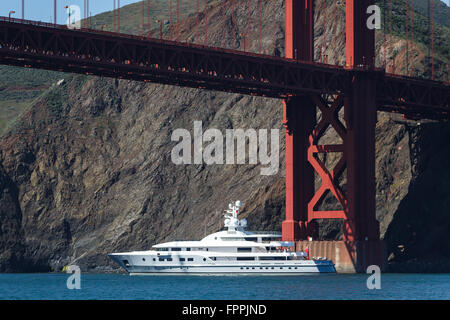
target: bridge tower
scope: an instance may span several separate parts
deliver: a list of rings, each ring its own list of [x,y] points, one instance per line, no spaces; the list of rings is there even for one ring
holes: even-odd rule
[[[337,270],[363,272],[367,266],[372,264],[383,265],[383,245],[379,238],[379,225],[375,216],[375,127],[376,123],[375,84],[377,74],[374,70],[375,50],[374,46],[375,32],[367,27],[366,22],[369,16],[366,12],[368,7],[374,4],[374,0],[346,0],[346,68],[353,70],[352,78],[345,91],[333,96],[319,94],[287,97],[283,102],[283,122],[286,129],[286,218],[282,225],[283,240],[297,241],[297,246],[303,247],[308,246],[313,256],[327,256],[338,262]],[[314,61],[314,0],[286,0],[286,33],[285,37],[286,57],[309,62]],[[318,241],[314,223],[316,219],[343,219],[343,240],[336,242]],[[335,197],[340,206],[339,210],[319,210],[318,206],[328,190]],[[319,141],[328,127],[333,127],[341,141],[334,145],[320,145]],[[330,172],[318,154],[339,153],[341,158]],[[346,190],[339,185],[339,179],[344,173],[346,180]],[[319,187],[316,191],[314,179],[316,174],[320,177]],[[338,113],[342,108],[344,112],[344,121],[340,121]],[[317,107],[321,113],[320,122],[316,118]],[[304,241],[312,237],[314,241]]]

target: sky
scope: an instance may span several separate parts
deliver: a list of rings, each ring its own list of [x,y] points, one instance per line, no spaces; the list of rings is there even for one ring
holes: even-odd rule
[[[25,0],[25,19],[32,20],[49,22],[53,22],[53,0]],[[21,18],[22,10],[22,0],[0,0],[0,16],[5,16],[7,17],[10,11],[16,11],[16,13],[12,15],[12,17]],[[84,0],[57,0],[57,18],[59,24],[65,24],[68,17],[67,11],[63,6],[70,5],[78,5],[81,9],[81,15],[83,15],[84,10],[83,8]],[[89,0],[90,11],[92,16],[102,12],[113,10],[113,0]],[[140,2],[140,0],[120,0],[121,7],[133,3]]]
[[[40,21],[53,22],[53,0],[25,0],[25,19]],[[10,11],[17,11],[12,16],[17,18],[21,18],[21,0],[0,0],[0,16],[8,16]],[[58,6],[57,15],[59,24],[65,24],[67,19],[67,13],[63,6],[70,5],[78,5],[81,9],[81,14],[83,14],[83,5],[84,1],[80,0],[57,0]],[[113,10],[113,0],[90,0],[90,7],[91,15],[95,15],[102,12]],[[121,6],[127,5],[131,3],[140,2],[140,0],[121,0]],[[450,0],[445,0],[448,5]]]

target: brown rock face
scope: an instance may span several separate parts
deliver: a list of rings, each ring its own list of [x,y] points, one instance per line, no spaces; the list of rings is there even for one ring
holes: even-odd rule
[[[18,200],[18,193],[17,188],[7,175],[3,168],[0,165],[0,249],[0,272],[7,272],[23,270],[23,265],[22,267],[24,253],[23,236],[21,228],[21,219],[22,217]]]
[[[90,79],[79,86],[80,80],[76,77],[62,86],[53,88],[48,95],[62,97],[62,107],[56,111],[43,104],[37,106],[28,114],[30,122],[40,127],[26,130],[25,123],[17,129],[18,134],[11,134],[2,140],[2,160],[6,170],[20,186],[17,196],[23,216],[21,223],[28,255],[47,258],[50,269],[58,269],[71,261],[89,269],[110,266],[106,253],[116,250],[145,249],[156,242],[178,238],[197,238],[222,226],[222,212],[230,200],[258,198],[262,187],[272,185],[275,180],[280,186],[276,191],[282,194],[283,168],[274,176],[261,176],[259,165],[174,165],[171,160],[171,150],[178,142],[171,141],[171,133],[179,127],[193,132],[193,120],[202,121],[204,129],[216,128],[222,131],[232,128],[281,128],[281,114],[280,101],[156,85],[114,80]],[[278,203],[270,214],[280,219],[281,207]],[[268,194],[260,200],[266,202]],[[274,227],[274,222],[266,227]]]
[[[243,216],[248,218],[250,230],[280,230],[285,208],[284,191],[284,133],[281,101],[277,100],[119,80],[67,75],[64,82],[51,88],[0,141],[0,271],[36,271],[59,270],[69,263],[78,264],[84,270],[110,270],[118,268],[105,255],[110,252],[147,249],[155,243],[175,239],[197,239],[222,227],[222,214],[228,203],[239,199],[244,203]],[[396,116],[379,113],[376,134],[377,217],[380,222],[381,233],[388,242],[393,265],[413,271],[426,265],[427,270],[438,270],[429,261],[449,261],[449,208],[449,126],[444,124],[407,122]],[[171,160],[171,150],[178,143],[170,139],[173,131],[181,127],[193,133],[194,121],[202,121],[203,129],[215,128],[224,133],[226,129],[280,129],[280,164],[278,173],[271,176],[260,176],[261,165],[175,165]],[[214,2],[209,9],[209,44],[222,44],[219,7]],[[339,239],[341,235],[338,221],[321,222],[320,235],[326,239]],[[277,54],[283,55],[282,1],[277,1]],[[236,6],[236,24],[244,28],[247,12],[244,4]],[[193,21],[187,21],[179,33],[186,39],[195,35]],[[339,25],[337,46],[340,58],[344,50],[344,27]],[[263,33],[263,46],[268,47],[272,38],[272,24],[267,24]],[[322,202],[323,208],[335,208],[336,204],[331,197]],[[316,30],[318,52],[324,29],[318,26]],[[335,142],[336,137],[330,129],[323,142]],[[262,21],[272,21],[272,12],[265,9]],[[331,156],[325,162],[331,167],[339,158]],[[243,43],[236,28],[236,48]],[[254,49],[259,45],[255,40],[246,46]],[[328,37],[332,34],[332,23],[327,23]],[[327,47],[328,57],[334,57],[333,48]],[[228,31],[225,44],[232,41]],[[256,22],[257,12],[253,11],[252,16]]]

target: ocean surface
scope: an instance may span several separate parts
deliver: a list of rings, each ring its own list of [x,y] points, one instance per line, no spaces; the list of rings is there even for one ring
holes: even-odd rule
[[[353,299],[450,299],[450,274],[381,274],[381,289],[375,289],[369,290],[366,283],[369,275],[361,274],[329,274],[290,276],[285,277],[281,276],[131,276],[123,274],[81,274],[80,283],[81,289],[67,289],[67,280],[70,274],[60,274],[0,274],[0,299],[73,300],[79,299],[96,300],[147,300],[184,299],[189,300],[212,299],[218,300],[225,299],[235,300],[240,299],[248,300],[259,299],[265,300],[308,299],[325,299],[330,300]]]

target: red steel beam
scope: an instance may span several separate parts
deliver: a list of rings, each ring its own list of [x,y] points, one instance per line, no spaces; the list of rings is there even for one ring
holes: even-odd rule
[[[286,0],[285,3],[285,40],[285,54],[286,58],[290,58],[303,61],[308,61],[312,62],[314,58],[313,36],[314,24],[313,8],[314,0]]]
[[[390,56],[392,60],[391,67],[391,73],[395,74],[395,59],[393,53],[393,15],[393,0],[390,0],[389,16],[390,20]]]
[[[197,43],[199,36],[200,21],[199,14],[199,0],[196,0],[196,7],[197,13],[196,17],[197,21],[197,26],[196,39],[195,39]]]
[[[221,45],[223,49],[225,46],[225,34],[226,16],[226,6],[227,0],[223,0],[221,5],[222,19],[223,17],[222,26],[222,40]]]
[[[205,5],[204,3],[205,7],[204,12],[205,19],[204,17],[205,21],[205,30],[204,43],[205,47],[207,45],[208,33],[208,27],[207,10],[207,0],[205,0]]]
[[[232,42],[232,48],[234,51],[235,47],[235,25],[234,25],[236,21],[235,16],[235,11],[234,13],[235,7],[235,0],[231,0],[231,24]]]
[[[374,4],[374,1],[370,0],[347,0],[346,5],[346,63],[347,67],[362,66],[367,66],[373,69],[375,62],[375,31],[368,29],[366,25],[367,17],[366,11],[369,5]]]
[[[356,240],[379,240],[379,227],[375,215],[375,136],[376,114],[376,78],[374,74],[368,72],[354,74],[351,87],[347,90],[344,105],[344,115],[346,127],[346,133],[344,141],[347,178],[346,206],[344,208],[346,215],[344,226],[343,239],[351,241]],[[375,64],[375,31],[366,27],[367,15],[366,11],[369,6],[374,5],[375,0],[346,0],[346,38],[347,66],[360,66],[372,70]]]
[[[250,8],[251,8],[250,4],[251,0],[247,0],[247,21],[247,34],[246,34],[249,50],[250,52],[251,50],[251,45],[252,41],[251,36],[251,14],[252,12]]]
[[[55,26],[51,23],[0,17],[0,63],[52,70],[85,74],[86,72],[101,76],[122,78],[139,81],[151,81],[182,86],[186,86],[284,99],[289,96],[319,94],[338,94],[346,91],[355,72],[367,72],[332,66],[326,66],[309,62],[301,62],[290,59],[216,48],[209,48],[178,42],[144,38],[140,36],[125,35],[97,30],[68,30],[66,26]],[[448,119],[450,107],[450,84],[441,82],[389,75],[380,70],[370,72],[377,77],[376,102],[380,110],[415,115],[422,118],[437,119]]]
[[[272,8],[273,14],[273,47],[272,54],[275,55],[276,47],[276,0],[273,0],[273,10]]]
[[[434,79],[434,38],[434,0],[431,0],[431,77],[433,81]]]
[[[406,41],[405,59],[406,69],[406,75],[409,75],[409,0],[407,0],[405,3],[406,8],[405,9],[405,23]]]
[[[323,30],[322,43],[320,49],[320,56],[319,58],[322,63],[325,63],[325,58],[326,40],[326,1],[324,0],[322,0],[322,14],[323,18],[322,20],[323,26]]]
[[[308,162],[307,150],[309,134],[316,124],[316,108],[309,95],[299,97],[289,97],[283,100],[283,123],[286,130],[285,136],[286,150],[286,217],[282,224],[282,238],[287,241],[292,241],[306,238],[309,230],[307,205],[314,193],[314,170]],[[313,0],[285,0],[285,51],[286,58],[305,61],[309,63],[313,63],[314,37],[313,39],[314,17]]]
[[[411,23],[410,21],[411,27],[410,33],[411,41],[411,46],[414,53],[414,1],[412,0],[410,6],[410,13]],[[413,76],[414,74],[414,63],[412,63],[412,66],[410,70],[410,74],[407,75],[409,76]]]
[[[320,178],[321,184],[318,190],[314,192],[311,198],[298,194],[297,198],[308,201],[307,208],[306,235],[313,236],[311,226],[314,219],[325,219],[336,218],[343,219],[343,241],[379,240],[379,225],[375,215],[375,135],[376,113],[376,87],[377,75],[375,71],[375,32],[366,27],[367,15],[367,8],[374,4],[374,0],[346,0],[346,63],[349,68],[361,68],[366,71],[355,71],[352,75],[351,82],[344,92],[332,96],[320,95],[309,96],[312,101],[313,111],[318,106],[322,116],[320,122],[312,128],[309,135],[307,147],[307,160]],[[328,127],[334,128],[343,143],[333,145],[318,145]],[[328,190],[337,201],[340,208],[336,210],[320,210],[319,206],[320,202],[325,196]],[[333,169],[329,170],[317,154],[340,153],[340,159]],[[303,190],[311,190],[305,185],[305,180],[310,180],[307,175],[299,177],[293,174],[288,171],[288,162],[286,162],[286,180],[287,186],[291,176],[301,180]],[[339,184],[339,178],[346,171],[346,183],[347,189],[344,193]],[[304,170],[308,168],[302,161],[302,152],[294,149],[294,155],[299,152],[298,159]],[[304,114],[310,114],[310,108],[298,105],[297,109],[302,110]],[[339,110],[344,109],[344,124],[339,118]],[[288,197],[288,191],[286,187],[287,199],[287,208],[291,200],[295,206],[295,200]],[[286,158],[289,154],[287,143],[286,148]],[[297,118],[298,123],[302,124],[303,119]],[[314,187],[314,178],[309,181]],[[304,238],[301,231],[300,238]],[[297,205],[302,207],[303,203]]]
[[[169,35],[169,39],[172,40],[173,38],[173,26],[172,9],[172,0],[169,0],[169,31],[170,29]]]
[[[148,31],[147,36],[150,37],[151,37],[151,0],[147,0],[147,12],[148,16],[147,19],[148,27]]]
[[[182,0],[177,0],[176,11],[176,21],[177,19],[176,26],[178,31],[177,38],[178,40],[179,38],[181,33],[181,29],[179,24],[180,22],[179,13],[180,5],[180,1]]]
[[[142,13],[141,11],[142,19],[142,36],[145,36],[145,0],[142,0]]]
[[[261,53],[262,47],[262,42],[261,38],[262,36],[262,6],[261,1],[263,0],[258,0],[258,53]],[[288,57],[287,54],[286,57]]]
[[[46,68],[84,73],[84,66],[87,72],[93,72],[97,75],[101,75],[103,71],[107,77],[117,68],[116,76],[143,81],[149,76],[149,80],[159,79],[163,82],[171,82],[179,85],[196,83],[197,86],[215,90],[219,87],[224,91],[282,98],[292,94],[302,94],[310,92],[334,92],[344,90],[348,72],[342,68],[324,67],[306,63],[296,63],[288,59],[216,48],[211,48],[172,41],[161,41],[157,39],[146,39],[141,36],[124,35],[97,30],[86,32],[78,30],[70,30],[65,26],[51,27],[47,24],[34,21],[22,23],[20,19],[0,17],[0,52],[6,65],[16,59],[19,66],[32,65],[37,68]],[[53,61],[54,66],[39,62],[47,59]],[[129,75],[122,73],[126,68],[132,70]],[[33,39],[42,39],[39,43]],[[235,89],[231,83],[237,84]]]
[[[57,0],[54,0],[54,24],[57,25]]]
[[[334,14],[333,33],[333,48],[334,64],[336,65],[338,64],[338,60],[337,43],[336,44],[337,38],[337,23],[338,25],[337,16],[337,0],[334,0]]]

